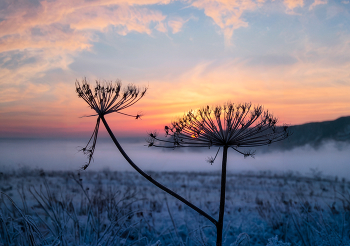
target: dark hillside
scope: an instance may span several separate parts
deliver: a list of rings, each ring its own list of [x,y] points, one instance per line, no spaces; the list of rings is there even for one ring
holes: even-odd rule
[[[309,145],[315,148],[319,147],[324,143],[330,141],[341,142],[350,144],[350,116],[342,117],[332,121],[316,122],[308,123],[300,125],[290,126],[289,130],[293,134],[288,138],[281,142],[273,144],[262,149],[265,150],[269,150],[283,149],[288,150],[293,148],[302,146]]]

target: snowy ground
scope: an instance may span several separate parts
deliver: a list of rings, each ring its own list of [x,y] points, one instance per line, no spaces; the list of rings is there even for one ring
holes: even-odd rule
[[[211,223],[178,201],[161,191],[135,172],[117,172],[106,170],[99,172],[68,172],[33,170],[24,168],[15,172],[9,171],[0,174],[0,186],[2,193],[0,204],[0,245],[215,245],[216,230]],[[251,172],[229,173],[227,180],[227,187],[224,232],[225,245],[290,245],[314,245],[350,245],[350,183],[346,180],[323,176],[315,171],[307,177],[290,172],[277,174],[268,172],[255,173]],[[214,217],[218,218],[220,173],[150,172],[152,177],[175,191]],[[239,236],[246,242],[234,244]],[[276,234],[281,242],[275,239]]]

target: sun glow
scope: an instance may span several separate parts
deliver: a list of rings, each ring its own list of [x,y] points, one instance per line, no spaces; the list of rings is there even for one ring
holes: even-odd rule
[[[197,138],[201,135],[205,133],[204,130],[199,131],[201,132],[193,132],[191,136],[193,138]]]

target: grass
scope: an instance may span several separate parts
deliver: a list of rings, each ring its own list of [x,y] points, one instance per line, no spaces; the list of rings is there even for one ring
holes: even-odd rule
[[[13,171],[0,174],[1,199],[0,204],[0,245],[215,245],[215,234],[211,223],[175,199],[166,195],[134,172],[115,172],[109,171],[76,173],[35,170],[24,168],[18,171]],[[321,175],[305,176],[289,173],[278,174],[269,172],[253,173],[229,173],[227,179],[226,222],[224,226],[224,245],[240,246],[251,245],[285,246],[290,245],[340,246],[350,245],[350,182],[332,177],[325,177]],[[214,217],[218,216],[220,177],[219,173],[181,173],[169,172],[159,173],[155,172],[150,175],[173,189]]]

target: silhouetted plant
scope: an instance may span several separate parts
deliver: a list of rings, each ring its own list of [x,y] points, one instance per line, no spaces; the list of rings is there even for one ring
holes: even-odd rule
[[[158,182],[142,170],[130,159],[117,140],[106,121],[104,115],[115,112],[125,115],[134,117],[136,119],[140,118],[140,114],[135,115],[135,116],[120,112],[122,110],[133,105],[145,95],[147,88],[140,90],[137,87],[130,85],[121,93],[121,85],[119,81],[114,84],[110,82],[106,82],[102,83],[98,81],[96,83],[96,87],[92,88],[87,82],[85,78],[80,86],[79,81],[76,81],[76,91],[79,97],[83,98],[93,110],[97,113],[89,116],[98,116],[97,122],[93,133],[86,146],[82,150],[88,157],[88,162],[83,167],[84,171],[90,164],[95,150],[100,121],[102,121],[106,129],[116,146],[123,156],[133,168],[149,181],[161,189],[184,203],[208,219],[215,224],[216,220],[206,213],[182,197]]]
[[[223,220],[224,216],[225,200],[226,178],[227,157],[228,147],[245,156],[253,156],[254,152],[250,151],[242,151],[238,148],[247,148],[268,145],[274,142],[280,141],[288,137],[287,126],[277,127],[277,118],[273,117],[268,111],[264,111],[262,106],[252,107],[250,103],[234,105],[233,103],[228,103],[223,106],[219,106],[212,108],[208,106],[196,111],[190,111],[181,118],[176,121],[172,122],[170,126],[165,126],[165,132],[167,139],[158,138],[156,133],[150,133],[148,141],[150,147],[176,148],[187,147],[219,147],[217,152],[214,158],[210,157],[207,161],[212,165],[221,147],[223,148],[223,152],[221,182],[221,187],[219,220],[211,219],[217,229],[217,241],[216,245],[222,245]]]
[[[84,78],[82,85],[76,80],[76,91],[79,97],[83,98],[97,114],[89,116],[98,116],[96,125],[92,135],[87,144],[82,150],[88,157],[88,162],[83,167],[84,171],[90,164],[95,150],[99,127],[101,119],[110,136],[118,149],[131,166],[143,176],[158,187],[183,202],[213,223],[217,229],[217,245],[222,245],[222,235],[225,199],[227,152],[229,147],[242,154],[246,157],[255,154],[252,152],[243,152],[237,149],[243,147],[252,147],[265,145],[288,138],[287,126],[277,127],[277,119],[267,112],[263,112],[262,106],[255,107],[252,113],[250,104],[241,104],[237,106],[233,104],[229,103],[222,107],[219,106],[212,109],[208,106],[195,112],[191,111],[170,126],[165,127],[166,135],[172,138],[169,140],[158,139],[155,133],[150,133],[149,146],[172,148],[183,147],[208,147],[215,146],[219,147],[218,151],[215,158],[209,158],[208,162],[213,163],[221,147],[223,147],[220,206],[219,220],[216,220],[199,208],[171,190],[156,181],[140,169],[129,157],[125,152],[117,140],[106,121],[104,115],[115,112],[138,119],[141,115],[131,115],[120,112],[136,103],[146,94],[147,87],[140,91],[137,87],[130,85],[122,92],[120,80],[114,84],[110,82],[96,82],[96,86],[93,90]],[[161,143],[165,143],[165,145],[157,145],[157,140]]]
[[[97,113],[89,116],[98,116],[96,125],[92,135],[85,147],[81,149],[88,157],[88,161],[86,165],[83,166],[84,171],[88,167],[91,162],[95,150],[99,127],[101,118],[105,126],[108,126],[105,120],[104,115],[109,114],[114,112],[139,119],[142,114],[132,115],[121,112],[123,110],[133,105],[141,99],[145,95],[147,88],[141,90],[133,85],[128,85],[123,92],[121,89],[121,83],[118,79],[116,83],[108,82],[102,82],[96,81],[96,87],[92,88],[87,82],[85,78],[80,86],[79,81],[76,81],[76,91],[79,97],[83,98],[93,110]]]

